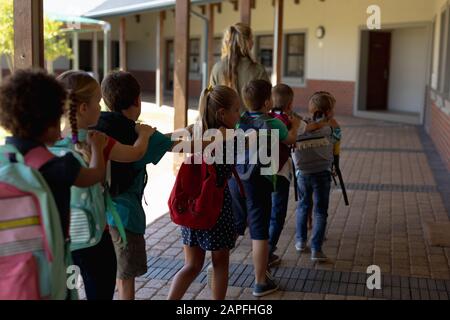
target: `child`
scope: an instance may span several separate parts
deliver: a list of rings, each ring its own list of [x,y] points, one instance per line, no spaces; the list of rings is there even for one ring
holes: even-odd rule
[[[246,210],[243,210],[239,196],[239,191],[234,180],[230,185],[232,190],[233,202],[238,233],[243,234],[244,228],[248,221],[250,231],[250,235],[252,239],[253,257],[256,278],[253,295],[259,297],[267,295],[279,289],[278,287],[266,273],[268,264],[269,250],[269,229],[272,206],[273,176],[265,176],[261,175],[259,168],[253,171],[248,179],[243,181],[246,197]],[[282,121],[269,116],[269,113],[272,107],[272,87],[269,82],[262,80],[256,80],[251,82],[243,89],[243,96],[245,104],[249,111],[243,114],[238,127],[246,131],[251,129],[258,130],[268,128],[272,130],[278,130],[280,142],[290,145],[295,143],[300,123],[299,117],[291,117],[292,126],[290,131]],[[241,165],[237,165],[237,169],[242,172],[245,166]],[[280,157],[280,162],[282,165],[283,161]]]
[[[142,206],[142,200],[147,179],[146,166],[151,163],[156,165],[167,152],[172,150],[175,144],[170,138],[156,131],[152,137],[144,156],[140,161],[128,164],[115,162],[111,162],[111,193],[117,210],[125,227],[128,245],[122,248],[122,240],[114,223],[110,221],[110,230],[116,253],[118,267],[117,274],[117,281],[120,300],[133,300],[135,293],[135,278],[144,275],[147,271],[147,260],[144,235],[146,226],[146,219],[144,210]],[[133,145],[138,137],[135,131],[136,122],[141,115],[141,90],[137,80],[128,72],[113,72],[103,80],[101,87],[104,100],[111,112],[103,112],[96,128],[112,137],[124,145]]]
[[[280,257],[274,254],[285,222],[288,206],[290,185],[293,175],[292,160],[290,156],[290,146],[281,143],[280,148],[280,153],[287,154],[288,159],[277,175],[275,191],[272,194],[272,209],[269,233],[269,261],[268,266],[271,267],[275,266],[281,262]],[[290,87],[284,84],[279,84],[273,88],[272,95],[274,103],[274,107],[269,115],[280,120],[290,129],[291,127],[290,115],[292,114],[294,93]],[[305,122],[302,121],[299,131],[304,131]]]
[[[229,258],[230,250],[234,248],[236,239],[230,191],[227,185],[224,190],[224,201],[221,213],[216,225],[210,230],[198,230],[182,227],[182,231],[185,257],[185,265],[174,278],[168,297],[169,300],[178,300],[182,298],[188,288],[202,270],[206,251],[212,251],[213,274],[214,278],[212,290],[214,300],[224,300],[226,296],[228,281]],[[203,132],[209,129],[234,129],[240,118],[240,100],[235,91],[225,86],[215,86],[214,88],[206,89],[201,96],[199,109]],[[229,164],[215,164],[218,180],[226,184],[231,177],[233,165]]]
[[[291,155],[291,147],[281,143],[280,148],[280,158],[286,157],[287,154],[288,159],[277,175],[275,191],[272,195],[272,210],[270,227],[269,252],[269,267],[277,266],[282,260],[274,253],[280,236],[283,229],[287,213],[289,198],[290,184],[293,177],[293,165]],[[290,129],[292,125],[290,120],[290,116],[293,112],[293,104],[294,92],[288,85],[282,84],[277,84],[272,92],[274,107],[269,115],[280,120]],[[307,123],[301,120],[298,135],[308,132],[314,131],[328,124],[326,122],[314,123]]]
[[[90,159],[89,152],[86,152],[86,144],[84,137],[89,128],[96,125],[100,115],[101,88],[97,81],[87,73],[82,71],[67,71],[58,77],[59,82],[70,92],[69,97],[71,102],[68,116],[66,120],[67,125],[64,134],[67,138],[60,143],[82,154],[88,163]],[[85,245],[80,249],[72,251],[74,262],[80,267],[88,300],[113,300],[117,267],[117,263],[113,245],[106,223],[106,212],[105,219],[102,219],[99,227],[105,230],[99,243]],[[134,146],[124,145],[109,137],[107,145],[103,152],[105,163],[109,160],[120,162],[132,162],[140,160],[147,150],[149,139],[155,130],[143,124],[136,127],[139,136]],[[95,199],[95,201],[101,201],[106,204],[105,199]],[[106,205],[100,207],[106,210]]]
[[[12,137],[7,138],[6,143],[12,145],[17,148],[19,152],[25,155],[36,148],[50,146],[60,139],[61,134],[60,121],[63,114],[67,95],[62,85],[58,83],[56,79],[43,71],[18,70],[0,87],[0,124],[7,130],[12,133]],[[88,187],[102,181],[105,176],[105,164],[103,156],[103,152],[106,142],[106,137],[99,133],[89,133],[87,143],[90,147],[91,159],[89,168],[82,168],[77,159],[71,154],[54,158],[41,167],[40,172],[47,183],[53,195],[59,212],[64,239],[69,242],[70,202],[71,186]],[[62,242],[61,247],[66,245]]]
[[[294,158],[297,171],[298,183],[298,187],[300,195],[300,202],[297,209],[297,222],[296,249],[301,252],[306,250],[307,234],[307,219],[308,211],[314,207],[314,217],[311,244],[311,260],[316,261],[327,261],[327,257],[322,251],[322,246],[324,238],[327,221],[330,191],[331,185],[331,169],[334,157],[334,145],[341,140],[341,133],[339,125],[334,118],[334,109],[336,101],[332,95],[326,92],[317,92],[310,98],[309,107],[309,111],[312,118],[309,122],[328,122],[328,125],[310,134],[306,134],[299,136],[299,140]]]

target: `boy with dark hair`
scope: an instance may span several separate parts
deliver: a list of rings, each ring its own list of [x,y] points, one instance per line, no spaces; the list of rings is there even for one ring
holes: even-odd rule
[[[274,176],[262,176],[260,170],[252,170],[246,173],[247,178],[242,181],[244,185],[246,196],[246,210],[244,210],[240,204],[239,197],[239,189],[234,181],[230,182],[234,199],[234,208],[236,215],[238,233],[243,234],[246,224],[248,224],[252,240],[253,254],[253,261],[255,269],[255,283],[253,294],[258,297],[267,295],[278,290],[278,285],[273,280],[267,272],[268,259],[269,255],[269,229],[272,206],[271,193],[272,195],[274,185],[273,180]],[[300,122],[299,118],[292,118],[292,128],[289,130],[283,122],[270,116],[269,113],[272,108],[272,87],[270,83],[264,80],[256,80],[250,82],[243,90],[242,94],[245,104],[249,111],[244,113],[238,126],[245,131],[252,130],[258,132],[263,129],[277,130],[279,135],[279,142],[290,145],[295,143]],[[249,167],[246,165],[237,164],[237,170],[241,173]],[[246,162],[250,156],[246,152]],[[280,164],[282,165],[283,160],[278,158]]]
[[[146,246],[144,237],[146,225],[146,217],[142,204],[142,200],[147,180],[146,166],[151,163],[157,165],[164,155],[173,148],[174,144],[170,138],[157,131],[151,138],[147,151],[143,158],[139,162],[125,164],[123,163],[111,162],[111,184],[110,189],[114,203],[126,230],[128,246],[123,247],[123,242],[117,229],[114,225],[113,221],[109,221],[111,233],[117,257],[117,282],[120,300],[134,300],[135,288],[135,278],[144,275],[147,271],[147,265]],[[113,72],[102,81],[102,93],[105,103],[112,112],[103,112],[97,126],[97,130],[101,131],[125,145],[133,145],[138,137],[135,128],[141,113],[141,89],[137,81],[129,72]]]

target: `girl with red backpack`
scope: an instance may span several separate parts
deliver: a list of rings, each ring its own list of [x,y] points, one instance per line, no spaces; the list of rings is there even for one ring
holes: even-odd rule
[[[206,251],[211,251],[214,279],[212,288],[213,300],[224,300],[226,296],[228,281],[229,260],[230,250],[235,248],[236,234],[232,209],[232,200],[227,181],[233,176],[234,164],[215,164],[207,169],[215,168],[215,175],[217,183],[217,188],[223,189],[223,201],[222,208],[217,221],[211,229],[203,230],[186,227],[181,227],[185,256],[185,265],[174,278],[168,297],[169,300],[178,300],[182,298],[191,284],[197,277],[203,268]],[[216,86],[212,88],[205,89],[201,96],[199,109],[203,132],[210,129],[218,129],[222,132],[226,129],[234,129],[240,118],[240,99],[235,91],[225,86]],[[227,154],[225,148],[223,154]],[[177,182],[181,182],[178,176]],[[208,192],[214,193],[213,189]],[[175,203],[178,199],[173,199]],[[174,206],[170,208],[176,210]]]

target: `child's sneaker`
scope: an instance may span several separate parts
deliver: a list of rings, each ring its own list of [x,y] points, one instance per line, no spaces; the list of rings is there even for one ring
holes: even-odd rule
[[[296,241],[295,247],[297,252],[302,252],[306,251],[307,247],[307,246],[306,242],[298,241],[297,243]]]
[[[214,269],[213,268],[212,264],[209,264],[207,268],[207,286],[211,289],[212,289],[212,285],[214,277],[213,274]]]
[[[253,296],[258,297],[262,297],[270,294],[277,291],[279,288],[277,284],[272,280],[268,278],[265,284],[255,284],[253,292]]]
[[[278,256],[274,254],[270,254],[268,263],[268,267],[271,268],[277,266],[281,263],[281,258]]]
[[[321,262],[326,262],[328,259],[326,255],[321,251],[315,251],[313,250],[311,255],[311,259],[312,261]]]

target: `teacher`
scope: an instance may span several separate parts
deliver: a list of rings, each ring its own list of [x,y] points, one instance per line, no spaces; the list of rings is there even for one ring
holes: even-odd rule
[[[271,82],[264,67],[255,61],[252,57],[251,51],[253,47],[253,36],[251,28],[247,25],[242,23],[238,23],[231,26],[225,31],[222,46],[222,59],[213,66],[210,82],[211,86],[224,85],[236,90],[239,95],[241,102],[241,113],[247,111],[242,98],[242,90],[250,81],[262,79]]]

